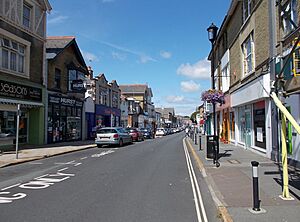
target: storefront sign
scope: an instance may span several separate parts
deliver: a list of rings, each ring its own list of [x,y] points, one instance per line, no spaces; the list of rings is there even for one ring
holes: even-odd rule
[[[66,106],[70,106],[81,107],[83,106],[83,102],[81,101],[80,101],[73,99],[65,97],[58,97],[49,95],[49,100],[48,98],[49,103],[53,103],[62,105]]]
[[[27,100],[32,101],[42,101],[42,90],[39,88],[27,86],[9,82],[4,81],[0,80],[0,96],[12,98]]]
[[[73,80],[71,84],[71,90],[74,91],[81,92],[85,91],[83,80]]]

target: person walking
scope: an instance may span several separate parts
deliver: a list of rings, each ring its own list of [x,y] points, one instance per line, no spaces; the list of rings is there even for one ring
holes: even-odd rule
[[[184,136],[188,137],[189,135],[189,129],[188,127],[185,129],[186,135]]]

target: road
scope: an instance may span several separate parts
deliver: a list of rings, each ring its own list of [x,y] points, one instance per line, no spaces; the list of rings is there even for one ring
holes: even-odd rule
[[[66,221],[76,221],[81,222],[85,221],[124,222],[164,222],[218,221],[217,212],[205,183],[198,170],[189,164],[189,156],[183,145],[184,132],[152,140],[148,140],[119,148],[108,147],[102,148],[94,148],[0,169],[0,221],[26,221],[31,222]],[[196,177],[192,176],[194,171]]]

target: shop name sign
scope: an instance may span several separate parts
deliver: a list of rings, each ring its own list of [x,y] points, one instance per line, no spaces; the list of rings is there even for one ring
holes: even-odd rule
[[[82,107],[83,103],[83,102],[75,100],[76,99],[72,99],[63,97],[49,96],[49,103],[62,104],[60,105],[71,106]]]
[[[82,92],[85,91],[83,80],[73,80],[71,84],[71,87],[72,91]]]
[[[42,90],[39,88],[32,87],[18,84],[4,81],[0,80],[0,96],[12,98],[19,99],[34,101],[42,101]]]

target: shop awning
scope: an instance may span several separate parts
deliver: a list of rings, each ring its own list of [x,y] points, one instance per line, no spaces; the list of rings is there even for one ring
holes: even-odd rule
[[[37,102],[25,101],[9,99],[0,98],[0,104],[10,105],[13,106],[18,106],[16,105],[20,104],[22,109],[22,107],[28,108],[41,107],[45,105],[42,103]]]

